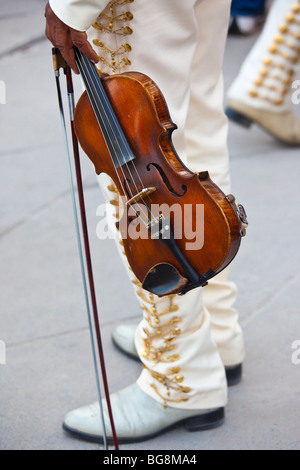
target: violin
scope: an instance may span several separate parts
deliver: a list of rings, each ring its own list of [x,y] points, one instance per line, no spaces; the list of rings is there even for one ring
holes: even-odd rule
[[[156,84],[147,76],[138,72],[127,72],[115,75],[100,74],[96,67],[75,47],[76,62],[86,88],[75,107],[74,120],[75,132],[81,147],[94,165],[97,175],[103,172],[111,177],[119,193],[122,204],[122,214],[117,226],[120,232],[128,261],[134,273],[144,289],[159,296],[174,294],[184,294],[194,288],[206,285],[209,280],[231,263],[238,251],[248,223],[243,206],[237,203],[232,195],[226,196],[210,178],[208,171],[193,173],[182,163],[172,143],[172,133],[177,127],[172,121],[163,95]]]

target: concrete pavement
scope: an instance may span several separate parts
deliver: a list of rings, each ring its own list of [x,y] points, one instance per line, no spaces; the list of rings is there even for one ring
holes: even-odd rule
[[[71,450],[98,449],[95,445],[72,439],[61,430],[61,423],[67,410],[96,400],[96,388],[69,189],[68,176],[51,61],[51,47],[44,38],[43,0],[1,0],[0,23],[0,79],[6,83],[6,105],[0,104],[1,128],[0,166],[0,301],[0,340],[6,343],[6,365],[0,365],[0,450]],[[300,450],[300,366],[292,362],[294,341],[300,340],[299,309],[300,253],[298,242],[300,236],[299,197],[300,166],[299,149],[284,148],[256,127],[248,131],[230,124],[229,143],[232,170],[233,192],[246,207],[250,223],[248,234],[232,267],[232,276],[239,288],[238,307],[245,336],[247,351],[243,382],[238,386],[230,389],[226,423],[221,428],[203,433],[188,433],[180,427],[156,439],[135,445],[120,446],[122,449],[215,450]],[[137,321],[141,315],[124,270],[118,270],[119,260],[112,240],[98,241],[95,234],[97,205],[102,202],[92,167],[86,159],[82,159],[87,209],[95,275],[110,389],[115,391],[135,381],[142,369],[139,364],[122,356],[111,344],[111,332],[122,321]],[[243,39],[229,38],[225,60],[225,84],[227,89],[255,38]],[[122,297],[115,294],[115,283],[122,286]],[[295,106],[295,112],[300,117],[300,106]]]

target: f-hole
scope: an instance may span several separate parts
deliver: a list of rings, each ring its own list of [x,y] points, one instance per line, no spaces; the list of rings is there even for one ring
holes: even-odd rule
[[[175,190],[172,186],[167,176],[163,170],[159,165],[154,163],[151,163],[147,165],[147,171],[151,171],[151,166],[154,166],[159,173],[164,183],[170,192],[176,197],[181,197],[185,195],[187,191],[187,187],[186,185],[182,185],[182,194],[179,193],[175,191]]]
[[[130,188],[131,182],[127,177],[124,181],[124,185],[123,185],[125,189],[129,200],[131,199],[133,195],[131,194],[130,193]]]

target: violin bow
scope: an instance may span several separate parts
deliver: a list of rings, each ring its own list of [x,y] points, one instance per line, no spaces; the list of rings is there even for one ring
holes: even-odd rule
[[[74,93],[72,75],[71,70],[63,58],[60,52],[57,48],[52,48],[52,54],[59,108],[64,139],[65,148],[68,162],[69,178],[77,240],[81,269],[90,334],[97,387],[103,431],[103,444],[107,451],[108,448],[101,390],[98,366],[96,347],[94,339],[93,325],[90,305],[90,301],[92,305],[95,333],[97,342],[98,356],[109,417],[114,442],[115,450],[119,450],[118,442],[113,417],[105,363],[101,335],[94,280],[89,239],[87,223],[80,160],[79,146],[74,127]],[[66,79],[73,150],[75,170],[80,211],[81,227],[81,232],[79,221],[74,185],[73,173],[68,141],[63,103],[60,84],[60,69],[63,69]],[[85,274],[86,270],[88,275],[88,282]],[[84,244],[84,250],[82,246],[82,237]],[[88,292],[90,292],[90,300]]]

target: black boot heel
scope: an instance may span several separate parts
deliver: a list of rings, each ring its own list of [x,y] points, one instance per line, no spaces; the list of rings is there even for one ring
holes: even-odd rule
[[[228,118],[232,121],[246,128],[250,128],[253,123],[253,121],[249,118],[242,114],[236,111],[229,107],[228,107],[225,112]]]
[[[197,416],[186,419],[184,423],[188,431],[198,431],[212,429],[218,427],[224,423],[225,417],[225,410],[226,409],[222,408],[217,409],[217,410]]]
[[[236,385],[240,383],[242,379],[242,364],[229,368],[225,368],[227,381],[229,387],[232,386]]]

